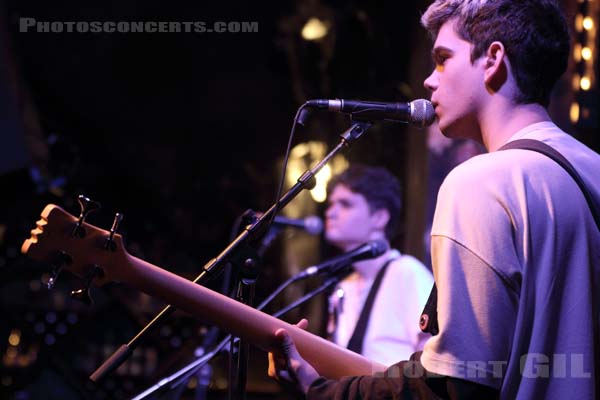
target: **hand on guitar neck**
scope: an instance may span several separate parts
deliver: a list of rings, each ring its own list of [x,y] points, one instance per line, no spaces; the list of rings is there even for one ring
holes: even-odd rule
[[[275,352],[269,352],[268,356],[269,362],[268,375],[286,386],[303,394],[307,393],[310,386],[319,376],[318,372],[301,356],[297,349],[293,340],[289,334],[285,329],[278,329],[274,334],[280,349]],[[308,328],[308,321],[303,319],[295,325],[302,329]]]

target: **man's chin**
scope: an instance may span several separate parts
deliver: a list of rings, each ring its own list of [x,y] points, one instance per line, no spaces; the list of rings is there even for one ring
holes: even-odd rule
[[[331,245],[339,249],[345,249],[347,246],[347,242],[344,240],[338,237],[327,237],[326,235],[326,241]]]
[[[342,241],[338,238],[334,236],[325,236],[326,241],[330,244],[336,247],[340,246],[339,245]]]
[[[464,129],[459,129],[456,125],[448,124],[443,124],[441,121],[438,125],[441,133],[445,137],[451,139],[463,139],[468,138],[468,134],[466,133]]]

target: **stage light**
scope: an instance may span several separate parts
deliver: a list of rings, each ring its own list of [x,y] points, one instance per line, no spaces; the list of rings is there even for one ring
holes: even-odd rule
[[[580,111],[579,105],[577,102],[573,102],[571,105],[569,115],[570,113],[570,117],[571,123],[575,124],[579,121]]]
[[[321,203],[326,201],[327,195],[327,184],[331,177],[331,169],[329,165],[325,165],[315,176],[316,181],[316,185],[310,192],[312,197],[314,201]]]
[[[580,81],[580,85],[581,89],[585,91],[589,90],[591,86],[591,82],[589,78],[587,76],[583,76]]]
[[[330,24],[315,17],[311,17],[302,28],[301,35],[305,40],[310,41],[315,41],[324,38],[328,33]]]
[[[572,78],[572,87],[574,91],[578,91],[580,88],[580,77],[579,75],[575,73]]]
[[[592,59],[592,50],[588,47],[583,47],[581,51],[581,56],[583,59],[584,60],[588,61]]]
[[[569,116],[572,123],[584,127],[597,127],[595,113],[590,110],[597,110],[596,79],[596,66],[597,58],[595,50],[597,41],[596,31],[597,21],[595,16],[598,14],[598,2],[590,0],[579,0],[577,6],[577,12],[575,16],[574,23],[575,29],[578,33],[573,44],[573,49],[572,58],[575,64],[572,73],[571,84],[573,92],[573,102],[570,108]]]
[[[9,336],[8,341],[11,346],[18,346],[20,342],[21,336],[21,334],[19,330],[17,329],[13,329]]]
[[[575,43],[573,49],[573,57],[576,63],[577,63],[581,61],[581,46],[579,43]]]

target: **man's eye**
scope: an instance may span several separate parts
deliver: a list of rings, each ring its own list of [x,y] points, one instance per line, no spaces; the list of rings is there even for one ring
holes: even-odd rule
[[[439,55],[435,57],[435,69],[438,71],[440,71],[444,69],[445,63],[448,58],[447,56],[441,56]]]

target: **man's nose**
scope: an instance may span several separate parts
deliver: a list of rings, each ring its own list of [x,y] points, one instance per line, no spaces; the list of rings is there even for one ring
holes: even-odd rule
[[[335,208],[334,206],[330,206],[326,209],[325,214],[325,218],[330,218],[334,216],[335,212]]]
[[[438,83],[436,75],[436,71],[434,70],[424,81],[424,87],[428,90],[432,92],[437,88]]]

